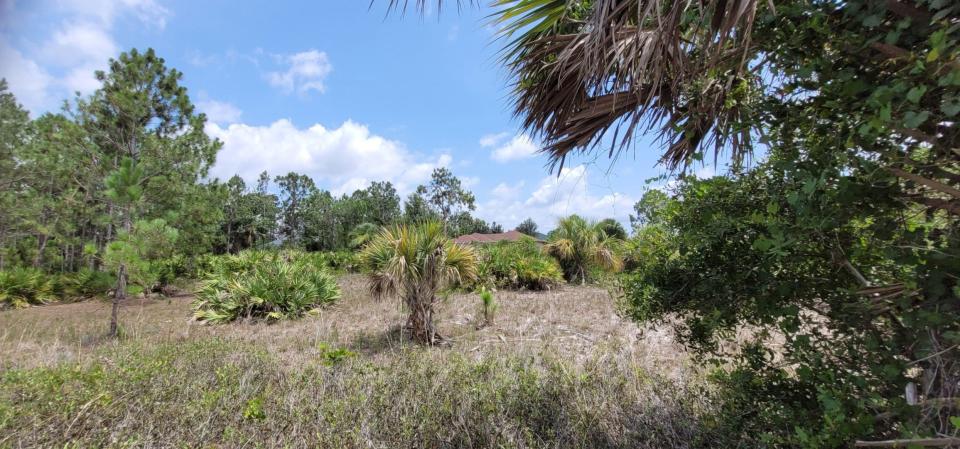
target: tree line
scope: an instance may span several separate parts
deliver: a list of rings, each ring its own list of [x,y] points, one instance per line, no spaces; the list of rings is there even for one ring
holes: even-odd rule
[[[237,175],[224,182],[208,176],[223,143],[204,134],[205,115],[197,112],[181,82],[182,73],[170,67],[151,49],[143,52],[133,49],[110,61],[108,69],[95,73],[102,86],[91,95],[65,102],[61,111],[31,118],[7,87],[6,80],[0,80],[0,211],[0,270],[15,267],[30,267],[50,272],[99,271],[125,251],[112,243],[126,241],[142,252],[152,245],[147,237],[166,233],[165,251],[190,257],[208,253],[235,253],[245,249],[280,245],[311,250],[338,250],[359,247],[385,224],[441,219],[451,236],[476,232],[502,232],[502,226],[474,217],[475,197],[448,168],[436,168],[429,182],[417,188],[403,203],[391,182],[381,181],[342,196],[318,188],[309,176],[293,172],[272,177],[264,171],[251,186]]]

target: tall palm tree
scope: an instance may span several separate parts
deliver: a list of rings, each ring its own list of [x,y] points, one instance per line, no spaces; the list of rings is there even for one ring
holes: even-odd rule
[[[622,269],[623,262],[617,249],[620,241],[607,235],[600,224],[588,221],[577,215],[572,215],[560,220],[557,228],[550,235],[550,241],[546,248],[548,252],[560,261],[568,281],[584,283],[587,281],[589,269],[595,266],[608,271],[618,271]]]
[[[433,316],[438,291],[454,283],[475,279],[477,271],[477,257],[471,248],[453,243],[443,232],[443,223],[432,221],[416,225],[398,225],[391,228],[384,228],[363,250],[360,255],[362,264],[369,272],[370,291],[376,298],[396,297],[401,299],[410,312],[408,324],[412,329],[412,338],[418,343],[431,346],[442,339],[434,327]]]

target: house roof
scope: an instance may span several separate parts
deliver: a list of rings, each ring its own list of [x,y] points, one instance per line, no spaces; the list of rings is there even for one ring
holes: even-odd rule
[[[461,236],[453,239],[454,242],[460,244],[487,243],[493,243],[501,241],[517,241],[524,237],[530,237],[516,230],[512,230],[507,232],[490,234],[475,233]],[[542,240],[534,238],[537,242],[542,242]]]

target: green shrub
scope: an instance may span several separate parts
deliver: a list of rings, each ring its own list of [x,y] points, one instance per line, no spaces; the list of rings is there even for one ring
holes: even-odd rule
[[[241,318],[274,320],[297,318],[339,298],[340,292],[335,280],[321,267],[316,266],[306,258],[297,258],[296,254],[270,253],[252,251],[222,258],[203,281],[194,306],[196,319],[213,323],[227,323]]]
[[[557,261],[544,253],[538,246],[533,239],[524,238],[517,242],[503,242],[479,247],[480,259],[480,266],[478,272],[479,286],[490,288],[524,289],[533,290],[549,290],[557,287],[563,283],[563,273]]]
[[[359,260],[356,252],[348,251],[336,251],[334,252],[310,253],[311,254],[316,254],[318,259],[325,267],[337,272],[354,272],[358,271],[359,265]]]
[[[24,268],[16,268],[6,271],[0,271],[0,307],[24,308],[32,305],[43,304],[55,300],[54,285],[51,279],[44,273],[36,269]]]
[[[106,294],[115,286],[116,282],[115,276],[111,273],[84,269],[78,272],[66,274],[60,277],[60,285],[62,289],[62,295],[67,298],[88,298]]]
[[[152,262],[152,269],[156,274],[157,287],[161,289],[173,283],[178,279],[189,277],[191,273],[188,258],[180,253],[172,256]]]

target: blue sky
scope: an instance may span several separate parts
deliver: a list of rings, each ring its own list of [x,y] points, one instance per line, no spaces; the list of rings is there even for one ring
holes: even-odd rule
[[[321,187],[342,194],[377,180],[390,180],[403,196],[428,179],[433,167],[448,166],[478,197],[478,216],[512,227],[529,215],[544,229],[552,229],[558,217],[576,212],[595,219],[614,217],[626,223],[631,207],[647,187],[644,181],[664,172],[655,165],[660,146],[648,139],[640,142],[613,167],[604,157],[572,160],[560,176],[548,172],[546,158],[536,152],[538,144],[522,133],[511,112],[508,75],[497,62],[499,44],[485,18],[487,9],[431,11],[426,16],[386,14],[386,0],[376,2],[370,10],[366,0],[312,2],[115,0],[0,0],[0,74],[33,115],[54,110],[75,91],[90,93],[97,87],[92,71],[106,67],[108,59],[130,48],[154,48],[170,66],[182,71],[192,99],[211,118],[206,131],[225,143],[212,174],[225,179],[237,172],[250,181],[263,169],[275,175],[293,171],[310,174]]]

